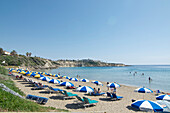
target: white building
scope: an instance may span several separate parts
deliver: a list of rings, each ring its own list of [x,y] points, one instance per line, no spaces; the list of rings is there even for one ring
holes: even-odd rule
[[[6,55],[10,55],[10,52],[4,51],[5,56]]]

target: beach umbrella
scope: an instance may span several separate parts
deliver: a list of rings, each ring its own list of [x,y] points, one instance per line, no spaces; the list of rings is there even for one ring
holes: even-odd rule
[[[78,81],[78,79],[76,78],[71,78],[68,80],[74,81]]]
[[[61,77],[59,75],[55,74],[54,73],[53,77]]]
[[[93,88],[92,88],[88,86],[82,86],[78,88],[77,87],[76,91],[83,92],[94,92]]]
[[[47,74],[45,75],[47,76],[51,76],[53,75],[49,73]]]
[[[17,71],[16,70],[12,70],[12,72],[16,73]]]
[[[158,104],[162,105],[163,109],[163,113],[169,113],[170,111],[170,102],[165,100],[160,100],[156,101]]]
[[[153,93],[153,91],[152,90],[148,88],[142,87],[143,88],[138,88],[134,90],[134,92],[143,93]],[[143,94],[143,98],[144,100],[144,96]]]
[[[50,83],[59,84],[60,82],[60,81],[56,79],[52,79],[48,82]]]
[[[143,88],[138,88],[134,90],[135,92],[144,93],[153,93],[153,91],[152,90],[148,88],[142,87]]]
[[[106,86],[112,88],[116,88],[120,87],[120,85],[116,83],[110,83]]]
[[[43,77],[39,78],[43,81],[48,81],[48,83],[51,79],[48,77],[44,77],[42,78]]]
[[[30,76],[35,76],[36,74],[34,71],[33,74],[32,72]]]
[[[130,105],[133,107],[139,109],[143,111],[150,111],[159,112],[163,111],[163,107],[161,105],[156,102],[151,101],[147,100],[139,100],[134,102]]]
[[[63,82],[59,84],[61,85],[59,86],[73,86],[75,85],[70,82]]]
[[[47,75],[47,73],[45,72],[40,73],[43,75]]]
[[[87,79],[82,79],[79,81],[85,82],[89,82],[89,80]]]
[[[28,75],[26,74],[30,74],[30,72],[28,70],[25,74]]]
[[[65,76],[62,78],[70,79],[70,77],[66,76]]]
[[[23,71],[19,73],[24,74],[27,72]]]
[[[103,85],[101,82],[97,81],[93,81],[91,82],[97,85]]]
[[[39,74],[38,74],[33,77],[37,78],[44,77],[43,75]]]
[[[29,74],[26,75],[29,76],[33,73],[29,73]]]
[[[10,69],[9,67],[9,72],[12,72],[13,69]]]
[[[36,74],[38,74],[38,72],[33,72]]]
[[[170,95],[164,94],[165,95],[160,95],[155,98],[158,100],[165,100],[170,101]]]

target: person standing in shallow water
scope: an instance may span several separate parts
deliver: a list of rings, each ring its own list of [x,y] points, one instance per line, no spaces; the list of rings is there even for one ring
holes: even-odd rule
[[[151,78],[150,76],[149,79],[148,77],[149,83],[150,83],[152,79]]]

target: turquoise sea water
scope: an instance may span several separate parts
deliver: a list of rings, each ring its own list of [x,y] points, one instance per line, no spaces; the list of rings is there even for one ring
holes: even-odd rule
[[[48,72],[55,74],[56,74],[60,72],[62,74],[60,75],[65,75],[71,77],[77,77],[77,74],[80,75],[80,78],[86,78],[90,80],[98,80],[108,82],[115,82],[126,85],[134,86],[138,86],[142,87],[143,86],[148,87],[155,90],[160,89],[158,90],[170,92],[170,65],[133,65],[135,66],[121,67],[64,67],[56,69],[53,69]],[[152,81],[150,83],[148,79],[148,78],[151,77]],[[137,72],[135,75],[133,74],[136,72]],[[144,73],[144,75],[141,74]]]

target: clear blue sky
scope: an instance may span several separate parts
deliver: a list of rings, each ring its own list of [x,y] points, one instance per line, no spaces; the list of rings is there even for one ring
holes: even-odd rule
[[[33,55],[39,56],[56,60],[59,59],[79,59],[90,58],[110,62],[119,62],[127,64],[170,64],[170,0],[0,0],[0,47],[1,47],[8,51],[16,50],[19,54],[24,54],[28,51],[33,53]]]

